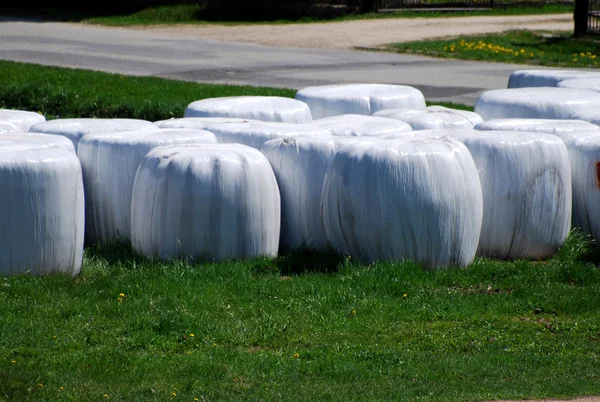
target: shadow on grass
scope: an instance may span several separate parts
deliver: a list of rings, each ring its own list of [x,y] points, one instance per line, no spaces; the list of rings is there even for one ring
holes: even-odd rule
[[[322,251],[304,247],[300,249],[288,251],[279,255],[276,261],[280,274],[286,276],[307,273],[336,273],[340,271],[346,261],[344,257],[331,248]]]

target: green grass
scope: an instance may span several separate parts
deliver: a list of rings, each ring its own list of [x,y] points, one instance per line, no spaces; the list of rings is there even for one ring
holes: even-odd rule
[[[149,25],[162,24],[215,24],[236,25],[259,24],[281,24],[300,23],[337,22],[372,19],[401,18],[486,16],[551,14],[573,13],[573,4],[543,4],[539,6],[502,6],[492,9],[488,9],[465,11],[447,11],[409,10],[397,12],[356,14],[330,19],[320,19],[312,17],[306,17],[296,20],[255,21],[251,20],[246,21],[242,20],[218,21],[210,20],[206,13],[206,8],[204,4],[188,4],[182,5],[152,7],[131,13],[118,15],[110,15],[56,10],[51,8],[31,9],[10,9],[0,10],[5,15],[24,17],[40,18],[50,20],[72,21],[113,26]]]
[[[0,108],[8,108],[38,111],[50,118],[85,117],[111,117],[136,118],[154,121],[174,117],[182,117],[185,107],[192,101],[213,97],[250,95],[294,97],[296,91],[288,89],[264,88],[245,86],[199,84],[158,78],[134,77],[83,70],[38,66],[40,65],[0,61]]]
[[[211,400],[414,400],[463,401],[508,398],[570,397],[600,393],[600,272],[597,255],[583,236],[574,233],[561,251],[547,262],[477,260],[468,268],[431,272],[410,263],[365,265],[330,254],[303,252],[272,259],[194,265],[182,261],[152,262],[134,253],[126,242],[86,248],[82,273],[74,279],[63,275],[0,277],[0,400],[72,401]],[[201,97],[270,91],[288,97],[295,91],[192,84],[5,62],[0,62],[0,105],[7,107],[40,106],[28,109],[82,117],[89,113],[114,117],[123,109],[135,117],[163,118],[172,113],[178,115],[187,101]]]
[[[83,70],[79,70],[56,67],[48,67],[32,64],[0,61],[0,108],[37,111],[45,115],[48,119],[78,117],[121,118],[134,118],[154,121],[176,117],[182,117],[186,106],[191,102],[205,98],[231,96],[270,96],[295,97],[296,90],[289,89],[267,88],[244,86],[201,84],[159,78],[136,77]],[[469,106],[445,102],[427,103],[467,110],[474,110]]]
[[[396,52],[446,58],[500,62],[562,67],[589,68],[598,68],[600,64],[600,39],[592,37],[575,39],[568,33],[548,33],[524,31],[512,31],[506,33],[470,36],[461,36],[456,38],[441,40],[431,40],[392,44],[389,49]]]
[[[125,243],[86,250],[82,275],[76,278],[55,275],[44,277],[16,276],[0,279],[0,395],[7,400],[107,400],[165,400],[407,400],[463,401],[504,398],[568,397],[600,393],[600,269],[586,260],[590,255],[583,236],[573,235],[562,252],[546,263],[520,261],[506,262],[480,259],[468,268],[431,272],[409,263],[364,265],[326,255],[304,254],[243,262],[192,265],[182,262],[151,262],[135,254]]]
[[[321,23],[394,18],[415,18],[485,16],[520,15],[550,14],[573,13],[573,4],[545,4],[538,7],[501,7],[493,9],[481,10],[444,12],[445,11],[409,10],[396,12],[356,14],[329,19],[321,19],[310,17],[306,17],[296,20],[255,21],[251,20],[213,21],[206,19],[203,6],[196,5],[174,6],[167,6],[150,8],[134,13],[126,15],[106,16],[83,19],[85,23],[115,26],[168,24],[217,24],[234,25],[269,24]]]

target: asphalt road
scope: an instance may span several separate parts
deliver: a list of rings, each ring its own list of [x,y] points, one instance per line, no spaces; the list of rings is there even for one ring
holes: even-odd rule
[[[223,83],[292,88],[298,89],[306,86],[358,82],[367,82],[411,85],[421,90],[429,101],[449,101],[474,105],[480,93],[484,90],[506,88],[509,75],[514,70],[532,67],[517,65],[459,61],[377,52],[316,49],[279,48],[247,44],[219,42],[200,38],[176,37],[148,30],[137,30],[52,22],[37,22],[3,19],[0,23],[0,59],[134,75],[153,76],[208,83]]]

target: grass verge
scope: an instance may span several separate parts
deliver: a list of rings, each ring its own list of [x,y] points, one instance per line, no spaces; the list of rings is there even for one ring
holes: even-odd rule
[[[600,39],[591,37],[574,39],[570,33],[551,33],[524,31],[511,31],[506,33],[468,36],[462,36],[452,39],[419,41],[394,44],[389,47],[390,50],[401,53],[417,54],[436,57],[447,58],[537,65],[563,67],[586,68],[598,68],[600,64]]]
[[[192,101],[213,97],[252,95],[294,97],[296,90],[244,86],[200,84],[166,79],[146,77],[135,77],[84,70],[79,70],[5,61],[0,61],[0,108],[7,108],[38,111],[50,118],[85,117],[98,117],[109,118],[114,117],[143,119],[153,121],[175,117],[182,117],[185,107]]]
[[[167,119],[174,117],[182,117],[186,106],[191,102],[205,98],[231,96],[270,96],[295,97],[296,90],[289,89],[267,88],[244,86],[203,84],[158,78],[125,76],[85,70],[78,70],[56,67],[48,67],[32,64],[0,61],[0,108],[38,111],[49,119],[76,117],[121,118],[134,118],[152,121]],[[435,102],[439,105],[467,110],[474,110],[469,106],[444,102]]]
[[[181,5],[152,7],[131,13],[115,15],[104,15],[98,12],[94,13],[73,12],[57,10],[51,8],[27,9],[5,9],[0,11],[3,15],[21,17],[40,18],[50,20],[72,21],[113,26],[147,25],[162,24],[214,24],[237,25],[260,24],[280,24],[303,23],[336,22],[359,20],[397,18],[424,18],[480,16],[527,15],[573,13],[573,4],[544,4],[537,7],[527,6],[500,6],[496,8],[464,11],[447,11],[409,10],[394,12],[357,14],[328,19],[306,17],[296,20],[252,21],[235,20],[227,21],[214,21],[207,18],[205,5],[201,3]]]
[[[328,256],[306,253],[274,259],[192,265],[184,262],[152,262],[136,255],[125,242],[86,250],[82,275],[74,279],[58,275],[45,277],[17,276],[0,279],[0,395],[8,400],[240,400],[415,400],[462,401],[509,398],[569,397],[600,393],[600,372],[597,367],[600,350],[600,269],[586,260],[589,256],[585,239],[575,233],[560,253],[548,262],[504,262],[480,259],[468,268],[429,272],[411,263],[365,265]]]

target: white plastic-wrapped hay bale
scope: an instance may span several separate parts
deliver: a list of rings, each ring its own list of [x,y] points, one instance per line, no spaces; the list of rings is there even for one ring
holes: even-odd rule
[[[231,97],[211,98],[193,102],[189,104],[184,112],[184,118],[197,117],[212,117],[233,118],[250,119],[269,122],[298,123],[304,123],[312,120],[311,112],[306,104],[295,99],[280,97],[254,96],[237,96]]]
[[[557,85],[558,87],[576,89],[591,90],[596,92],[600,92],[600,73],[598,73],[598,77],[594,78],[587,78],[571,79],[560,81]]]
[[[80,271],[83,253],[84,215],[84,201],[81,168],[78,160],[74,152],[56,147],[37,147],[31,144],[0,145],[0,186],[4,195],[0,200],[0,274],[9,274],[30,273],[37,274],[59,272],[75,275]]]
[[[8,135],[21,134],[22,132],[20,128],[16,125],[10,122],[4,121],[0,121],[0,135]]]
[[[409,108],[420,109],[426,106],[424,97],[421,91],[413,87],[401,85],[369,84],[346,84],[342,85],[333,85],[308,87],[298,91],[295,98],[306,103],[309,107],[314,119],[319,119],[332,116],[350,114],[371,115],[380,110],[398,108]]]
[[[556,87],[562,81],[570,79],[587,78],[600,78],[600,73],[577,70],[561,70],[547,69],[539,70],[534,69],[530,70],[522,70],[514,71],[509,78],[508,88],[544,87]]]
[[[581,120],[567,120],[545,119],[532,119],[510,118],[508,119],[495,119],[480,123],[475,126],[475,130],[486,131],[513,131],[534,132],[559,135],[563,134],[580,132],[585,131],[596,131],[600,129],[598,126]]]
[[[212,124],[207,126],[206,130],[215,134],[219,143],[239,143],[259,150],[265,142],[275,139],[293,137],[311,137],[315,136],[322,137],[327,137],[331,136],[330,131],[310,124],[297,124],[265,122],[250,122],[246,123],[236,123]]]
[[[586,108],[582,108],[574,111],[568,118],[582,120],[598,126],[600,126],[600,107],[588,107]]]
[[[482,256],[506,259],[523,258],[540,259],[552,256],[564,242],[570,229],[572,197],[571,172],[568,152],[564,142],[558,137],[550,134],[503,131],[485,131],[461,132],[456,131],[449,136],[464,143],[472,155],[479,172],[483,192],[484,208],[484,215],[478,255]]]
[[[416,138],[452,138],[461,142],[467,147],[475,162],[480,177],[483,194],[483,220],[478,255],[488,257],[507,259],[523,258],[538,259],[549,257],[564,243],[571,225],[572,191],[571,170],[566,146],[562,139],[555,135],[540,133],[504,131],[448,130],[425,130],[414,133]],[[585,131],[578,135],[594,134],[594,131]]]
[[[360,142],[381,140],[375,137],[290,137],[266,142],[260,149],[271,164],[277,180],[281,197],[281,229],[280,246],[290,249],[310,248],[320,250],[326,249],[328,243],[323,230],[320,208],[322,188],[325,174],[340,146],[344,146]]]
[[[479,98],[474,110],[485,120],[508,118],[562,119],[569,119],[571,114],[582,108],[591,107],[600,107],[600,94],[592,91],[561,88],[517,88],[486,91]]]
[[[74,118],[72,119],[62,119],[52,120],[36,124],[31,127],[29,132],[35,134],[48,134],[61,135],[66,137],[72,141],[75,148],[77,150],[79,140],[85,135],[90,134],[127,131],[143,129],[156,129],[157,127],[154,123],[142,120],[132,119],[105,119],[83,118]]]
[[[326,173],[323,186],[322,207],[323,224],[327,238],[333,247],[340,252],[367,261],[390,260],[413,260],[429,268],[467,265],[472,262],[476,252],[482,221],[482,198],[481,187],[474,162],[464,145],[451,139],[421,139],[415,140],[380,141],[357,144],[340,149]]]
[[[258,122],[258,120],[254,120],[238,118],[201,117],[189,117],[187,118],[175,118],[154,122],[159,128],[177,128],[204,129],[211,124],[243,123]]]
[[[461,110],[448,108],[440,106],[431,106],[421,110],[417,109],[398,109],[384,110],[376,113],[373,115],[395,119],[409,124],[413,130],[444,129],[466,129],[471,128],[484,120],[477,113]]]
[[[148,256],[164,258],[188,258],[208,260],[246,259],[264,255],[275,256],[278,249],[280,226],[280,198],[276,180],[268,161],[258,150],[238,144],[218,144],[216,145],[176,146],[158,147],[149,152],[141,164],[135,179],[132,201],[132,243],[136,250]]]
[[[570,149],[571,161],[573,172],[573,192],[574,210],[578,210],[578,217],[581,228],[596,239],[600,239],[600,211],[598,207],[600,200],[600,136],[586,135],[573,141]]]
[[[75,154],[75,150],[71,141],[65,137],[54,135],[39,134],[33,135],[24,135],[20,134],[8,135],[4,135],[0,136],[0,147],[5,146],[17,146],[41,148],[57,148],[65,150]]]
[[[45,116],[35,112],[16,110],[0,109],[0,122],[8,122],[13,124],[17,126],[22,133],[27,133],[32,125],[46,121]]]
[[[92,134],[84,136],[79,143],[78,155],[82,165],[86,199],[86,241],[90,243],[103,243],[119,236],[130,238],[131,215],[131,196],[136,172],[144,157],[152,148],[165,145],[192,144],[215,144],[217,140],[213,134],[207,131],[188,129],[155,129],[103,134]]]
[[[384,117],[349,114],[330,117],[314,120],[310,123],[316,126],[330,131],[332,135],[339,136],[380,136],[404,133],[413,131],[410,125],[401,121]]]

